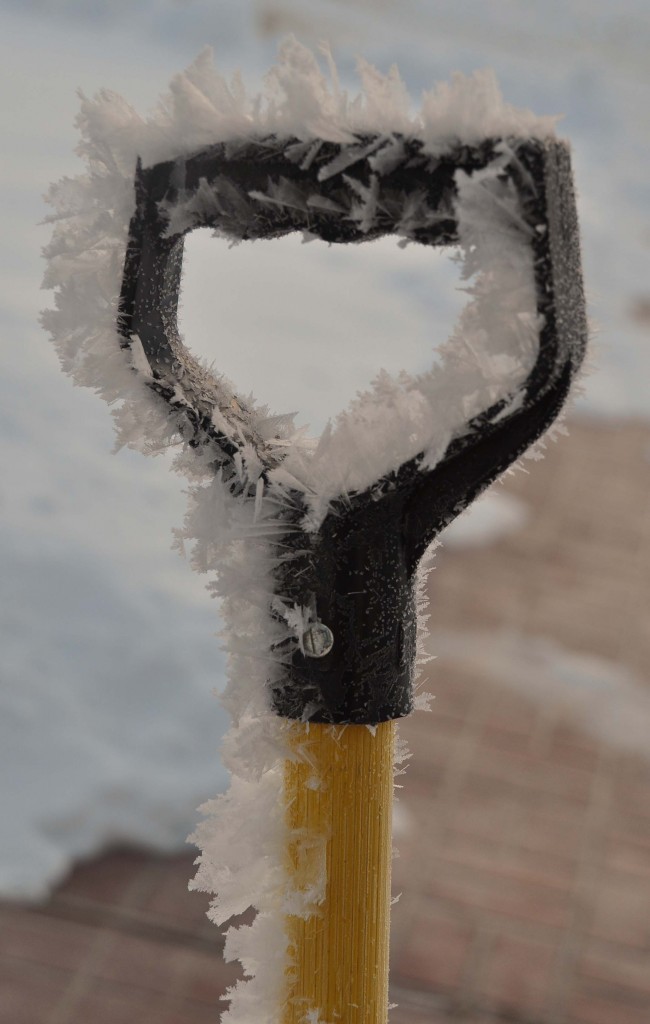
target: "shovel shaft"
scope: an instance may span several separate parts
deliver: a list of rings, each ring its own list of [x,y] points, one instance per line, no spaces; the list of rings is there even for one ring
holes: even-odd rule
[[[297,723],[291,727],[291,745],[297,757],[285,764],[286,817],[290,836],[287,851],[287,866],[293,889],[315,899],[309,916],[288,915],[286,921],[288,941],[287,995],[282,1024],[303,1024],[305,1020],[330,1024],[386,1024],[388,1009],[388,978],[394,734],[394,722],[385,722],[373,729],[357,725],[338,726]]]

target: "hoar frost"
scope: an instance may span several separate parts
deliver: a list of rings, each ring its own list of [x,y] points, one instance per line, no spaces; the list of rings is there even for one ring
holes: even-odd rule
[[[383,373],[313,442],[295,429],[290,417],[271,416],[267,408],[252,406],[255,432],[279,455],[265,477],[253,444],[245,448],[235,467],[243,488],[254,487],[255,501],[238,501],[210,455],[183,442],[181,383],[174,414],[147,387],[152,372],[141,344],[121,349],[116,321],[130,220],[134,211],[134,172],[138,158],[147,166],[223,141],[270,135],[294,140],[307,167],[323,141],[345,143],[349,148],[319,171],[322,180],[346,175],[352,159],[366,158],[373,173],[367,187],[351,179],[352,201],[349,214],[363,233],[371,230],[377,213],[379,181],[402,159],[400,135],[418,138],[432,158],[487,137],[546,138],[553,134],[553,122],[505,105],[491,72],[458,75],[424,95],[417,113],[395,68],[385,75],[359,60],[360,95],[351,98],[341,86],[331,56],[324,50],[326,73],[314,54],[292,39],[282,46],[278,65],[268,73],[266,94],[250,97],[237,76],[228,84],[215,70],[208,50],[171,83],[170,92],[148,118],[142,118],[119,96],[102,90],[94,100],[83,98],[79,121],[87,173],[53,186],[49,198],[56,210],[44,286],[56,289],[56,308],[43,314],[64,366],[78,384],[94,388],[113,408],[119,443],[149,453],[177,446],[174,468],[190,479],[190,504],[185,524],[178,532],[179,547],[189,542],[193,567],[211,575],[210,590],[222,600],[223,641],[229,657],[229,682],[222,698],[233,719],[222,756],[233,777],[229,791],[202,807],[205,817],[191,838],[202,850],[192,887],[215,893],[209,916],[220,924],[254,905],[258,912],[253,925],[228,930],[225,956],[241,960],[248,979],[235,985],[224,1023],[278,1022],[286,964],[285,913],[310,912],[283,872],[287,838],[282,805],[283,766],[288,754],[287,723],[272,712],[268,693],[282,674],[282,643],[294,635],[306,610],[290,608],[272,618],[274,560],[278,535],[277,507],[296,489],[304,494],[309,528],[317,530],[333,498],[367,488],[391,469],[424,452],[422,470],[433,467],[469,419],[522,385],[535,362],[540,337],[528,225],[522,215],[517,195],[501,173],[510,156],[506,142],[490,166],[472,174],[456,173],[455,213],[469,302],[432,372],[394,379]],[[199,188],[188,203],[169,210],[171,232],[197,222],[214,195]],[[407,243],[424,215],[419,196],[408,196],[395,232]],[[288,206],[303,199],[281,185],[249,199]],[[422,650],[426,606],[423,568],[418,581],[419,668],[425,660]],[[383,136],[360,154],[363,133]],[[220,386],[206,367],[206,380]]]

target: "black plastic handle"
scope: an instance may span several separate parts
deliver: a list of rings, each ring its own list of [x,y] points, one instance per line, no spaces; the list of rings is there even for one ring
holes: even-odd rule
[[[550,427],[561,408],[583,358],[587,337],[577,223],[568,146],[556,141],[487,139],[478,146],[459,146],[443,156],[429,157],[418,139],[384,135],[360,137],[351,145],[268,138],[238,143],[222,143],[188,157],[136,171],[136,212],[131,223],[119,316],[120,331],[125,348],[138,336],[151,369],[150,387],[180,415],[186,440],[195,447],[210,442],[226,475],[244,444],[253,444],[266,474],[279,464],[282,456],[256,433],[252,415],[240,398],[202,368],[181,343],[176,320],[184,233],[207,225],[239,239],[271,238],[302,229],[333,243],[356,242],[395,232],[409,197],[417,193],[434,216],[412,231],[412,239],[428,245],[449,245],[459,241],[454,209],[456,171],[481,171],[505,151],[510,155],[501,172],[517,189],[533,252],[537,311],[541,324],[538,357],[515,402],[508,395],[468,422],[433,469],[423,469],[423,452],[393,470],[365,491],[333,500],[317,533],[301,527],[307,509],[299,490],[278,517],[284,525],[283,548],[295,554],[276,571],[276,594],[285,604],[310,608],[317,631],[287,650],[286,677],[273,686],[273,705],[280,716],[323,722],[375,723],[405,715],[412,709],[412,673],[415,648],[414,576],[419,560],[437,534]],[[350,215],[357,188],[367,188],[372,177],[379,189],[374,220],[360,227]],[[373,177],[373,162],[384,148],[392,146],[390,166]],[[274,202],[279,189],[293,191],[291,204]]]

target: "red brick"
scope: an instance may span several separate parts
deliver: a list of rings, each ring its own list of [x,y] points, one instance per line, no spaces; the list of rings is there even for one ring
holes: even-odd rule
[[[446,863],[463,867],[488,871],[508,881],[512,879],[525,883],[539,884],[559,889],[569,898],[573,864],[568,869],[564,861],[562,870],[557,870],[555,859],[546,857],[535,859],[521,849],[513,847],[504,847],[502,843],[477,839],[467,835],[449,831],[445,836],[439,856]]]
[[[522,790],[528,791],[527,796],[531,794],[574,801],[584,805],[590,800],[593,783],[593,773],[583,768],[555,764],[532,755],[511,750],[492,751],[484,746],[479,749],[474,760],[474,769],[480,771],[482,775],[495,781],[514,782]]]
[[[627,1005],[614,995],[610,999],[597,996],[578,994],[569,1001],[567,1020],[568,1024],[648,1024],[649,1014],[648,1003]]]
[[[104,957],[98,962],[93,962],[93,975],[105,982],[109,981],[121,986],[131,986],[159,993],[167,993],[199,1003],[215,1004],[223,995],[226,989],[241,975],[236,965],[225,963],[219,952],[205,953],[178,945],[161,944],[117,933]]]
[[[184,982],[187,953],[182,947],[155,942],[123,933],[112,933],[110,941],[102,956],[92,959],[92,974],[97,978],[124,986],[132,986],[160,993],[178,993]]]
[[[146,890],[139,899],[134,900],[134,905],[156,919],[168,926],[186,929],[195,924],[202,925],[211,899],[208,894],[188,890],[188,883],[195,873],[194,857],[190,855],[165,859],[160,862],[152,876]]]
[[[226,989],[234,985],[237,980],[242,977],[242,970],[238,963],[226,963],[221,955],[189,950],[186,953],[182,991],[183,997],[198,1003],[206,1003],[212,1005],[223,998]]]
[[[390,1010],[390,1024],[453,1024],[478,1024],[499,1024],[491,1014],[461,1010],[454,1003],[447,1000],[438,998],[434,995],[429,996],[429,1005],[421,1005],[427,995],[420,993],[414,993],[415,997],[422,1001],[417,1004],[412,1003],[401,994],[394,1001],[391,997],[391,1003],[399,1003]]]
[[[480,745],[491,751],[497,751],[502,753],[527,754],[531,743],[531,734],[507,729],[494,725],[485,725],[480,734]]]
[[[444,832],[440,841],[438,854],[441,860],[447,863],[475,866],[492,866],[500,862],[503,849],[502,843],[497,835],[489,838],[478,837],[469,833],[456,831],[448,828]]]
[[[472,929],[429,905],[415,917],[403,948],[393,948],[392,953],[392,976],[394,983],[400,986],[409,981],[416,982],[418,986],[429,989],[457,989],[461,983],[464,968],[472,939]]]
[[[156,1024],[218,1024],[221,1015],[227,1008],[228,1003],[222,1003],[212,1006],[208,1006],[195,1003],[185,1002],[174,1008],[167,1007],[166,1012]]]
[[[59,1003],[71,981],[72,975],[65,972],[51,970],[20,960],[0,959],[0,1024],[38,1024],[42,1021],[46,1021]]]
[[[563,722],[559,722],[553,730],[545,754],[545,759],[556,765],[562,765],[587,771],[594,771],[597,765],[601,744]]]
[[[622,841],[633,843],[650,851],[650,822],[648,818],[637,815],[626,808],[623,814],[615,804],[610,825],[610,829],[615,836]]]
[[[585,945],[578,964],[579,975],[590,982],[590,988],[605,991],[616,989],[632,1001],[647,1000],[650,1017],[650,964],[647,950],[632,952],[628,948],[612,944],[592,941]]]
[[[78,864],[70,875],[57,889],[55,897],[72,897],[104,905],[119,905],[136,879],[151,866],[151,858],[143,852],[132,850],[115,850],[102,857]]]
[[[401,793],[404,799],[410,802],[415,799],[428,802],[429,808],[427,817],[431,816],[434,804],[444,784],[446,766],[442,757],[439,764],[414,760],[413,764],[409,766],[407,773],[400,781]]]
[[[606,865],[610,872],[629,877],[635,876],[638,884],[650,882],[650,845],[622,840],[618,838],[611,838],[607,844],[605,858]]]
[[[451,729],[454,722],[457,728],[464,722],[477,693],[477,683],[469,673],[460,671],[453,663],[440,659],[433,663],[423,689],[428,690],[435,695],[431,713],[427,715],[416,716],[415,720],[424,728],[424,722],[434,732],[438,721],[444,722],[447,729]]]
[[[390,1024],[449,1024],[449,1017],[445,1011],[437,1007],[415,1007],[408,1003],[404,1005],[399,1003],[390,1010]],[[394,999],[390,1001],[394,1004]],[[461,1023],[465,1024],[465,1020]],[[473,1020],[470,1024],[474,1024]]]
[[[597,755],[601,749],[602,741],[568,721],[561,718],[553,725],[549,740],[550,747],[559,746],[569,746],[581,750],[590,755]]]
[[[502,917],[508,917],[556,928],[565,928],[571,913],[571,904],[569,896],[563,888],[530,881],[523,881],[504,872],[498,873],[488,870],[456,868],[438,872],[427,879],[427,894],[451,906],[455,906],[459,912],[475,909]]]
[[[410,798],[416,796],[425,797],[429,800],[437,794],[440,784],[444,779],[450,762],[454,756],[454,752],[459,740],[458,724],[449,718],[443,722],[437,719],[428,723],[431,727],[428,735],[422,730],[414,733],[411,729],[402,729],[402,734],[408,745],[412,755],[403,774],[399,778],[399,783],[403,788],[403,797]],[[434,719],[429,714],[428,719]]]
[[[574,884],[579,874],[579,865],[576,859],[549,852],[540,852],[520,847],[517,850],[517,856],[522,867],[537,875],[550,884],[563,884],[567,887]]]
[[[484,719],[484,732],[494,731],[499,734],[512,734],[528,741],[534,728],[539,713],[536,705],[510,691],[506,690],[495,693]]]
[[[462,732],[463,724],[463,717],[453,717],[444,713],[437,694],[431,712],[417,714],[400,723],[400,734],[407,742],[412,754],[411,764],[416,765],[418,759],[428,760],[433,759],[437,761],[438,751],[443,751],[447,759],[455,746]]]
[[[69,1015],[65,1019],[65,1024],[135,1024],[165,1024],[169,998],[161,994],[155,995],[148,991],[134,987],[94,982],[89,989],[81,994],[71,1007]]]
[[[466,780],[459,794],[449,820],[450,829],[457,832],[492,839],[507,832],[516,810],[520,794],[513,783],[474,775],[469,775]]]
[[[60,920],[34,910],[15,907],[5,907],[0,912],[0,956],[74,972],[88,954],[90,945],[95,937],[99,934],[99,930],[91,926]]]
[[[620,812],[624,813],[630,813],[647,820],[650,816],[650,770],[645,763],[637,765],[625,772],[620,772],[614,786],[614,798]]]
[[[643,949],[650,949],[650,889],[634,879],[613,882],[606,874],[600,881],[596,895],[590,927],[591,934],[609,942],[622,944]]]
[[[226,1003],[202,1004],[183,999],[171,998],[164,994],[153,995],[150,991],[124,986],[118,986],[103,982],[95,982],[91,989],[80,997],[71,1010],[70,1018],[66,1018],[65,1024],[147,1024],[218,1024],[219,1014],[226,1009]]]
[[[578,856],[583,841],[584,831],[584,806],[559,799],[546,798],[541,801],[528,807],[522,806],[516,825],[511,834],[510,839],[525,849],[540,854],[549,854],[553,856],[573,860]]]
[[[556,951],[552,945],[521,938],[501,935],[494,940],[482,963],[477,988],[481,996],[489,1000],[493,1006],[503,1010],[515,1011],[523,1016],[541,1014],[548,1000]]]

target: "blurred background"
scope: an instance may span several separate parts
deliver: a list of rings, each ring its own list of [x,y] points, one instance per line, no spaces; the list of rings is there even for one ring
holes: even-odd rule
[[[414,754],[398,801],[394,962],[394,1024],[507,1021],[529,1024],[645,1024],[650,1018],[650,406],[650,174],[650,14],[642,0],[549,2],[393,0],[153,0],[129,4],[108,0],[5,0],[0,5],[2,158],[0,476],[0,1023],[215,1022],[219,997],[236,972],[219,961],[220,935],[204,918],[206,897],[185,891],[194,855],[184,846],[201,802],[227,785],[218,749],[228,722],[211,692],[224,682],[217,607],[170,543],[186,507],[182,480],[169,473],[169,460],[113,451],[112,423],[106,405],[65,378],[37,318],[52,298],[41,290],[41,248],[50,238],[42,195],[53,180],[79,174],[76,90],[113,89],[146,113],[172,77],[209,44],[225,76],[239,69],[254,92],[288,32],[310,46],[329,41],[345,84],[356,93],[355,55],[362,55],[385,72],[395,62],[413,97],[455,72],[493,67],[509,103],[562,117],[559,129],[572,143],[595,358],[564,437],[530,473],[511,475],[448,532],[431,576],[432,715],[417,715],[402,726]],[[423,370],[462,306],[456,266],[447,255],[398,247],[389,239],[344,250],[286,240],[233,249],[198,232],[188,243],[181,322],[189,345],[279,412],[294,411],[316,433],[381,368]]]

